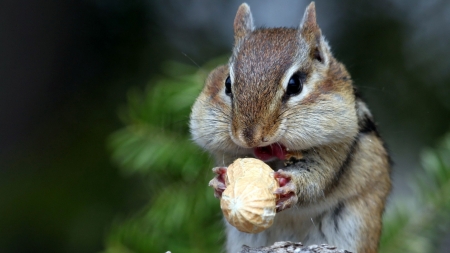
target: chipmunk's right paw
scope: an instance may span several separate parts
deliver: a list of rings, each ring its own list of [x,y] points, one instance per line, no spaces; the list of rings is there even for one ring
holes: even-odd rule
[[[217,167],[213,168],[213,173],[218,174],[209,182],[209,186],[210,186],[214,188],[214,195],[215,197],[220,199],[222,196],[222,194],[226,187],[225,182],[225,178],[227,170],[227,168],[225,167]]]
[[[280,187],[275,190],[274,195],[275,193],[278,197],[276,204],[276,212],[280,212],[295,205],[298,201],[298,197],[296,193],[298,192],[297,187],[293,182],[291,182],[292,177],[292,173],[287,171],[279,170],[273,174],[275,178],[279,183]]]

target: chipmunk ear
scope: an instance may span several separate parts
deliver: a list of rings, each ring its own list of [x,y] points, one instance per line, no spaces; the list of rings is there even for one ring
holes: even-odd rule
[[[251,13],[250,8],[246,3],[242,3],[238,9],[234,22],[234,35],[235,41],[236,43],[254,30],[252,14]]]
[[[299,28],[300,36],[310,45],[312,58],[318,60],[319,62],[323,62],[324,58],[323,50],[324,50],[323,46],[325,46],[322,38],[321,31],[317,23],[316,18],[315,3],[311,2],[306,9],[302,20]]]
[[[307,7],[304,13],[304,15],[299,28],[300,31],[302,36],[304,36],[307,40],[312,39],[317,35],[321,36],[320,35],[320,29],[318,25],[317,26],[316,18],[315,3],[311,2]]]

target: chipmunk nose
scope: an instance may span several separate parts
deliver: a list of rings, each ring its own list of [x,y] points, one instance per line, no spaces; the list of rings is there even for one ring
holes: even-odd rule
[[[243,121],[235,120],[231,126],[230,133],[231,131],[231,138],[233,142],[242,147],[247,148],[252,148],[266,146],[274,142],[273,135],[275,125],[268,125],[263,122],[255,120],[251,121]]]
[[[238,135],[241,142],[245,143],[246,146],[252,148],[256,147],[261,145],[261,143],[266,141],[268,139],[267,138],[263,136],[262,126],[258,125],[253,125],[255,126],[248,126],[243,129],[242,130]]]

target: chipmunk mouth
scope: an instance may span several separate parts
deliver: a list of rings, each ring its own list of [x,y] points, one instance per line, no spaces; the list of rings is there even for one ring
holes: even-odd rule
[[[285,146],[279,143],[274,143],[272,144],[267,146],[261,147],[257,147],[253,149],[253,154],[254,152],[255,157],[265,162],[273,160],[277,158],[282,161],[286,159],[287,150]]]

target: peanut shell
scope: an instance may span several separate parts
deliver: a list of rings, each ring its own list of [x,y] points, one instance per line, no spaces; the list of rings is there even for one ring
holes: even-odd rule
[[[268,228],[272,225],[276,212],[275,204],[276,202],[276,195],[272,193],[279,186],[277,181],[273,176],[273,170],[266,164],[258,159],[248,158],[238,159],[232,164],[227,169],[226,183],[227,187],[222,195],[221,202],[221,207],[225,217],[230,224],[236,227],[239,231],[250,233],[258,233]]]

